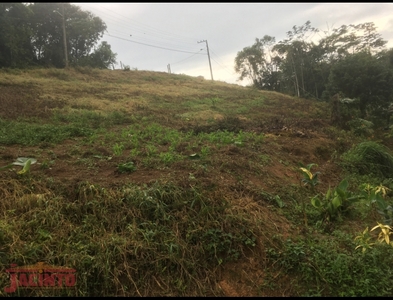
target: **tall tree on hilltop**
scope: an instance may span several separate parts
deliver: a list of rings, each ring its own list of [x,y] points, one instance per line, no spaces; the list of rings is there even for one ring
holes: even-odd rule
[[[21,3],[0,3],[0,67],[17,67],[22,68],[33,62],[34,56],[30,41],[31,29],[27,20],[31,17],[32,13],[30,9]]]
[[[287,31],[287,39],[278,43],[274,48],[282,57],[280,68],[282,71],[283,78],[286,88],[286,92],[290,93],[290,87],[293,86],[294,95],[304,97],[309,95],[314,88],[314,83],[312,82],[315,75],[312,69],[313,62],[311,61],[312,57],[308,53],[314,46],[313,42],[307,41],[310,40],[318,30],[312,26],[309,20],[303,26],[293,26],[292,31]]]
[[[260,70],[263,64],[264,60],[264,52],[258,39],[256,41],[252,46],[243,48],[243,50],[238,52],[235,61],[235,71],[240,74],[239,80],[249,79],[255,85],[257,85],[258,79],[260,76]]]
[[[387,43],[376,31],[376,27],[373,22],[355,25],[346,25],[327,31],[321,31],[311,26],[308,20],[303,26],[293,26],[292,30],[287,32],[287,38],[275,44],[274,38],[268,39],[259,39],[250,47],[246,47],[237,54],[235,61],[235,71],[240,74],[239,81],[249,77],[255,87],[262,89],[271,89],[300,97],[323,99],[330,72],[333,66],[350,55],[365,51],[373,55],[380,53]],[[268,49],[272,55],[268,57]],[[321,37],[322,32],[326,35]],[[320,37],[317,41],[316,36]]]
[[[241,51],[239,51],[235,59],[235,71],[240,74],[239,80],[242,80],[246,78],[250,79],[255,87],[262,89],[273,90],[278,90],[280,80],[278,66],[279,58],[273,49],[275,42],[275,38],[267,35],[266,35],[261,39],[256,38],[255,43],[250,47],[246,47]]]
[[[44,65],[59,67],[64,67],[63,18],[63,13],[66,27],[67,46],[69,58],[71,65],[78,65],[78,61],[82,58],[88,56],[91,51],[103,34],[106,29],[106,25],[101,19],[86,11],[82,11],[79,7],[68,3],[64,4],[58,3],[35,3],[30,6],[34,13],[33,22],[32,22],[34,30],[32,38],[32,43],[39,62]]]
[[[362,118],[366,118],[368,114],[377,116],[388,108],[392,100],[393,90],[393,71],[385,64],[383,60],[377,58],[365,49],[364,51],[350,55],[343,59],[332,68],[326,93],[329,97],[340,92],[346,97],[358,99],[357,105]]]

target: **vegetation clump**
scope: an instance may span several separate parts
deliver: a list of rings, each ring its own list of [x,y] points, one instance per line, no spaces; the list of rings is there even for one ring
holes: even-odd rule
[[[348,151],[342,155],[342,163],[345,168],[355,171],[362,175],[369,174],[373,174],[379,177],[386,178],[391,178],[393,171],[393,157],[390,150],[385,146],[377,142],[373,141],[364,141],[354,146]]]

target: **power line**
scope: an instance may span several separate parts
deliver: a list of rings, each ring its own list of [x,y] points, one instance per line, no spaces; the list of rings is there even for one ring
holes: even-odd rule
[[[232,75],[236,75],[236,73],[232,71],[228,71],[231,70],[227,67],[223,65],[221,65],[223,64],[217,61],[213,58],[211,59],[214,61],[220,66],[225,69],[228,73],[228,74]],[[217,54],[211,49],[210,49],[213,54],[218,58],[219,58]]]
[[[133,31],[139,31],[144,33],[148,32],[153,35],[158,33],[162,39],[162,35],[169,36],[170,38],[179,40],[179,39],[184,43],[192,44],[191,40],[195,41],[195,39],[193,39],[176,34],[170,33],[164,31],[144,24],[133,20],[118,13],[102,6],[100,5],[95,5],[93,10],[96,10],[98,6],[105,10],[105,20],[108,16],[108,11],[113,13],[116,15],[121,17],[129,22],[137,24],[135,25],[137,26],[133,26]],[[118,17],[117,17],[115,22],[119,23]],[[94,7],[92,6],[86,5],[89,7]],[[190,42],[185,42],[185,40],[187,40]],[[129,28],[130,28],[128,24],[127,26]]]
[[[189,47],[185,47],[185,49],[183,45],[176,45],[169,43],[159,41],[160,47],[166,47],[175,48],[180,47],[184,48],[184,51],[188,50],[193,53],[195,52],[195,45],[193,48]],[[158,43],[157,42],[157,40],[154,40],[142,37],[134,36],[136,35],[132,34],[132,39],[140,42],[140,43],[144,42],[150,44]],[[107,31],[109,34],[119,33],[116,35],[121,35],[119,36],[120,38],[122,34],[125,38],[131,35],[128,33],[130,32],[126,33],[124,31],[120,31],[115,29],[111,29],[109,33],[109,31]]]
[[[191,51],[185,51],[173,49],[168,48],[164,47],[156,46],[144,43],[138,42],[123,38],[112,35],[108,33],[105,33],[105,35],[106,35],[123,40],[134,43],[139,44],[156,48],[163,49],[171,51],[187,53],[198,54],[200,53],[189,52]]]
[[[201,50],[197,52],[190,56],[189,57],[177,62],[173,63],[170,64],[172,65],[177,64],[184,61],[189,59],[197,54],[200,54],[198,53],[202,51],[205,49],[201,49]],[[205,55],[207,54],[202,54]]]
[[[132,34],[134,32],[138,32],[142,33],[143,31],[143,35],[146,35],[146,30],[138,30],[137,28],[129,26],[130,25],[124,25],[124,23],[116,22],[117,24],[111,27],[110,31],[116,31],[127,36],[128,36],[131,30]],[[151,34],[147,31],[148,32],[147,36],[151,36],[156,37],[159,39],[164,40],[164,43],[168,44],[167,41],[171,42],[172,44],[172,41],[165,37],[160,36],[155,34]],[[150,40],[151,42],[151,39],[147,39],[143,37],[139,37],[134,34],[132,36],[143,40]],[[126,32],[121,30],[115,29],[112,28],[114,27],[120,28],[118,27],[125,28]],[[182,41],[183,46],[185,45],[183,44],[191,45],[191,44],[191,43]],[[173,41],[178,44],[179,42],[177,41]],[[109,16],[105,16],[106,20]],[[194,43],[193,42],[192,45],[194,45]],[[106,23],[110,24],[109,22]],[[162,43],[162,41],[159,42]]]
[[[93,6],[85,6],[93,11],[98,15],[104,15],[103,19],[107,21],[110,28],[114,27],[117,29],[112,29],[106,30],[111,32],[115,31],[120,34],[119,38],[124,34],[124,38],[129,35],[131,30],[132,35],[138,42],[142,44],[144,43],[152,45],[153,44],[161,44],[157,47],[170,48],[183,48],[183,51],[189,51],[189,53],[195,53],[194,47],[190,47],[185,45],[195,45],[194,43],[186,42],[184,38],[179,39],[177,34],[175,38],[173,34],[169,34],[161,30],[156,29],[142,24],[142,28],[140,25],[132,26],[128,23],[138,23],[117,13],[109,9],[102,6],[98,7],[99,13],[97,13],[97,5]],[[127,20],[127,24],[123,21],[119,21],[119,17],[113,17],[113,15],[120,16],[122,20]],[[118,30],[119,26],[120,27],[127,30],[127,34],[122,30]],[[133,32],[142,33],[142,36],[139,36]],[[157,39],[144,38],[150,36]],[[190,40],[189,36],[186,40]],[[159,34],[156,33],[158,30]],[[114,19],[116,21],[111,21]]]

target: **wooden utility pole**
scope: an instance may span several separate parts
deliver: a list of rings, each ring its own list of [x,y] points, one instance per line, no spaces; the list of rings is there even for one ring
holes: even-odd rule
[[[65,22],[64,7],[64,3],[62,3],[62,14],[63,30],[63,37],[64,45],[65,63],[65,68],[68,68],[68,53],[67,48],[66,33]]]
[[[209,51],[208,44],[207,40],[203,40],[196,43],[198,43],[206,42],[207,51],[209,63],[211,76],[211,80],[213,81],[213,76],[211,64]]]

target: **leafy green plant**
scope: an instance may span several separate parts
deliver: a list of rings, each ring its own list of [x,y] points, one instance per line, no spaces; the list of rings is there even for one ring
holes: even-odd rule
[[[302,172],[303,176],[302,180],[301,180],[304,184],[306,186],[310,186],[313,193],[315,192],[315,186],[319,183],[318,176],[321,172],[315,172],[314,175],[311,171],[312,166],[317,166],[317,164],[313,163],[311,163],[304,167],[305,166],[300,167],[300,171]],[[303,212],[305,225],[307,226],[307,223],[306,206],[304,198],[302,201],[302,210]]]
[[[375,187],[369,184],[364,184],[360,186],[362,195],[367,201],[371,206],[375,206],[377,211],[384,219],[384,224],[391,224],[393,221],[393,207],[389,204],[385,198],[389,189],[381,184]]]
[[[361,234],[355,237],[355,239],[354,239],[357,244],[356,248],[354,249],[356,250],[360,248],[362,248],[362,252],[364,253],[368,250],[366,249],[371,249],[372,247],[375,243],[371,242],[372,238],[369,231],[368,226]]]
[[[250,237],[246,235],[237,234],[224,232],[221,228],[212,228],[205,231],[201,237],[204,242],[204,248],[210,258],[217,260],[219,265],[223,263],[226,260],[230,261],[237,260],[241,255],[239,244],[243,244],[247,246],[251,246],[254,247],[256,242],[255,237]]]
[[[133,172],[137,169],[133,162],[126,162],[128,163],[119,164],[117,168],[117,170],[121,173],[129,173]]]
[[[348,190],[348,181],[345,179],[340,182],[338,186],[334,189],[329,188],[327,192],[321,200],[319,195],[314,196],[311,200],[312,205],[316,208],[321,210],[322,214],[324,214],[327,220],[332,220],[339,216],[343,212],[350,208],[352,204],[364,198],[363,195],[356,194]]]
[[[281,199],[279,195],[275,195],[274,198],[275,201],[279,208],[282,208],[286,205],[285,204],[282,199]]]
[[[160,160],[165,164],[169,164],[177,160],[177,156],[176,153],[170,152],[161,152],[159,155]]]
[[[214,97],[210,98],[212,105],[212,107],[216,107],[216,104],[219,99],[217,97]]]
[[[385,242],[386,242],[386,244],[393,246],[393,242],[390,242],[390,235],[392,235],[393,234],[393,230],[392,229],[389,225],[385,225],[378,222],[378,225],[374,227],[370,230],[370,232],[376,229],[380,229],[381,230],[378,236],[378,242],[382,243]]]
[[[134,149],[130,150],[130,156],[132,156],[132,157],[140,155],[141,152],[136,148],[132,148]]]
[[[119,156],[123,153],[124,147],[124,146],[121,142],[120,144],[116,143],[113,147],[112,150],[113,148],[113,152],[115,156]]]
[[[146,147],[147,156],[150,157],[152,157],[156,155],[157,151],[157,150],[156,146],[152,144],[148,144]]]
[[[211,151],[209,146],[202,146],[201,151],[201,157],[203,158],[207,157],[210,153],[210,151]]]
[[[309,164],[305,167],[300,167],[300,169],[303,175],[303,179],[301,180],[306,186],[310,186],[313,192],[314,192],[315,188],[315,186],[319,184],[318,175],[321,173],[319,172],[312,173],[310,169],[314,166],[318,166],[318,165],[314,163],[310,163],[312,164]]]
[[[380,229],[380,231],[377,238],[377,243],[381,244],[385,242],[386,244],[392,246],[393,248],[393,242],[390,241],[390,237],[393,233],[393,232],[392,228],[388,225],[377,222],[378,225],[374,226],[369,232],[368,227],[360,234],[361,235],[355,237],[355,241],[358,245],[356,246],[355,250],[361,247],[362,248],[362,252],[365,253],[369,248],[370,250],[374,244],[375,246],[375,243],[371,242],[372,238],[370,234],[373,230]]]

